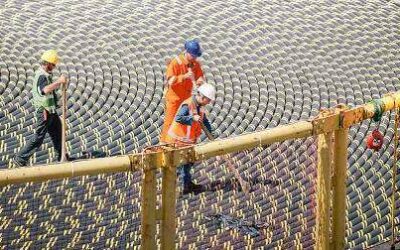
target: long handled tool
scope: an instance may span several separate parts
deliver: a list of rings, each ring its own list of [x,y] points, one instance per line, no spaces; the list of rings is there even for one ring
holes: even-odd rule
[[[246,194],[246,195],[250,195],[249,194],[251,187],[248,182],[244,181],[243,179],[233,164],[228,156],[229,155],[225,155],[221,156],[225,161],[228,167],[228,168],[234,175],[239,182],[240,185],[242,189]],[[206,127],[203,122],[200,122],[201,126],[201,127],[205,133],[208,139],[211,141],[215,140],[214,136],[211,133]]]
[[[67,104],[67,100],[66,91],[68,78],[64,84],[62,84],[62,120],[61,118],[62,126],[62,134],[61,147],[62,145],[61,152],[61,162],[63,162],[67,161],[66,153],[66,122]]]

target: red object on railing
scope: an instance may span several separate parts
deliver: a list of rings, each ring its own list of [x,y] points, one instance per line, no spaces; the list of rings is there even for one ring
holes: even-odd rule
[[[379,151],[381,148],[383,144],[384,138],[382,134],[378,129],[374,129],[371,134],[367,137],[367,148],[372,149],[376,151]]]

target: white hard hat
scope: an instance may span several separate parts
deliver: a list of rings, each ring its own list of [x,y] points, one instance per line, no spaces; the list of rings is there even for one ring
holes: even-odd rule
[[[210,84],[206,83],[204,83],[197,89],[199,93],[213,101],[215,100],[216,92],[216,90],[214,86]]]

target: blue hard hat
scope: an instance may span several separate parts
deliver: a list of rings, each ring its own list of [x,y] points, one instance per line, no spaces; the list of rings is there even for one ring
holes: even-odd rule
[[[189,40],[185,42],[185,50],[190,54],[196,57],[200,57],[202,54],[202,53],[199,42],[195,39],[193,40]]]

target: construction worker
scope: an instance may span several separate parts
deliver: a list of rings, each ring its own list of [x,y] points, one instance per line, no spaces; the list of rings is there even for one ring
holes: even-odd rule
[[[61,146],[62,128],[61,121],[56,111],[57,105],[57,97],[55,90],[63,84],[66,84],[66,77],[62,75],[55,81],[52,80],[52,72],[53,70],[59,62],[59,57],[56,50],[49,50],[44,52],[41,58],[41,65],[35,73],[32,90],[33,99],[33,103],[36,110],[35,114],[37,121],[34,135],[30,139],[28,143],[17,153],[13,159],[13,163],[19,167],[27,165],[29,159],[42,144],[47,132],[49,133],[59,160],[61,159]]]
[[[181,103],[192,95],[192,91],[195,83],[196,87],[201,85],[203,81],[203,72],[200,64],[196,59],[202,55],[202,51],[199,42],[196,40],[190,40],[185,42],[184,46],[185,50],[183,53],[173,59],[168,65],[166,74],[168,86],[165,98],[166,102],[164,123],[160,138],[160,142],[166,142],[165,140],[170,126]]]
[[[173,143],[184,146],[185,145],[191,145],[196,143],[201,134],[203,124],[204,129],[208,130],[207,132],[213,133],[210,123],[205,114],[204,106],[215,100],[216,91],[214,86],[204,82],[197,90],[198,92],[194,96],[187,99],[182,103],[168,131],[166,138],[166,143]],[[178,170],[180,176],[183,183],[183,193],[197,192],[202,190],[202,186],[193,183],[192,178],[190,173],[193,163],[189,163],[181,166]]]

